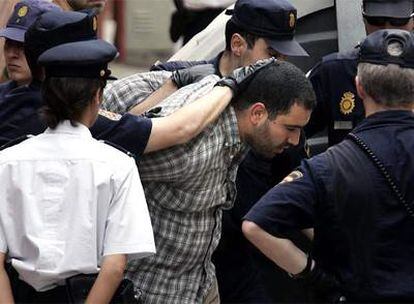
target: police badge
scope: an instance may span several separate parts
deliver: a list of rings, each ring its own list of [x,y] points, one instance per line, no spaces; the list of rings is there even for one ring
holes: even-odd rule
[[[351,114],[355,107],[355,95],[351,92],[347,91],[349,92],[345,92],[342,97],[340,103],[340,110],[342,114],[346,115]]]

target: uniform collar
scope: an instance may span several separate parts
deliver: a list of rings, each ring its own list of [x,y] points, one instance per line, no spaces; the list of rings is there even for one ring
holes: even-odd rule
[[[221,73],[219,68],[220,64],[220,60],[223,55],[224,51],[221,51],[217,56],[212,59],[208,61],[208,63],[213,64],[216,72],[216,75],[220,76],[218,77],[223,77],[223,75]]]
[[[364,119],[353,131],[355,133],[374,128],[392,125],[414,125],[414,113],[409,110],[388,110],[386,111],[381,111],[373,114]]]
[[[92,137],[92,136],[88,128],[84,125],[80,123],[76,123],[76,126],[73,126],[69,120],[66,120],[60,123],[59,123],[55,129],[48,128],[45,132],[47,134],[64,134],[75,135],[85,137]]]

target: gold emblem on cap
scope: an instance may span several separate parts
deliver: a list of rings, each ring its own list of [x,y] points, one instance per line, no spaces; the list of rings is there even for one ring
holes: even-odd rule
[[[340,106],[340,110],[342,114],[346,115],[351,114],[355,107],[355,95],[351,92],[345,92],[342,97],[341,99]]]
[[[296,18],[294,13],[292,11],[289,15],[289,26],[290,28],[294,28],[294,27],[296,23]]]
[[[27,6],[23,6],[18,10],[17,14],[19,17],[23,17],[27,15],[28,11],[28,7]]]
[[[105,70],[101,70],[100,72],[100,76],[103,77],[105,76],[106,72]]]
[[[95,15],[93,18],[93,25],[92,23],[93,27],[93,31],[97,31],[97,18]]]

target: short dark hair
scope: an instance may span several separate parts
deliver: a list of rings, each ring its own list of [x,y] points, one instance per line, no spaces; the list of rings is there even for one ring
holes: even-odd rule
[[[42,84],[42,95],[44,106],[42,110],[42,114],[45,119],[48,126],[53,129],[61,122],[64,120],[70,120],[73,126],[77,121],[94,98],[99,89],[103,89],[106,84],[105,80],[89,78],[52,77],[46,79]],[[102,94],[103,90],[99,93]]]
[[[261,102],[265,105],[269,115],[269,119],[275,119],[278,114],[287,114],[295,103],[296,103],[311,111],[316,106],[316,97],[312,85],[303,72],[297,67],[290,63],[282,61],[277,61],[272,64],[264,68],[257,73],[238,98],[233,103],[236,110],[245,110],[251,105],[256,102]]]
[[[226,48],[227,51],[231,51],[231,39],[234,34],[237,33],[243,37],[246,41],[249,49],[253,48],[253,47],[255,43],[260,37],[256,35],[250,33],[238,27],[231,19],[227,22],[225,30]]]

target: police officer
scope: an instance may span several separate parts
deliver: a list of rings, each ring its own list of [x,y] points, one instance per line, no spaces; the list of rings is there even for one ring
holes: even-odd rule
[[[293,172],[280,184],[268,192],[248,213],[243,224],[243,230],[247,238],[274,262],[294,277],[312,283],[324,300],[347,299],[352,302],[412,302],[414,298],[414,262],[412,258],[414,251],[414,216],[413,207],[414,191],[412,186],[414,182],[414,116],[412,109],[414,102],[414,35],[408,31],[387,29],[376,31],[368,36],[361,44],[356,84],[356,88],[365,108],[366,117],[345,140],[321,154],[303,162],[299,169]],[[307,256],[285,237],[289,231],[306,229],[314,226],[314,250]]]
[[[127,259],[144,257],[156,253],[150,218],[144,194],[134,159],[108,145],[93,139],[89,130],[96,120],[102,99],[102,91],[110,74],[107,65],[117,54],[116,48],[107,42],[86,34],[77,41],[60,44],[41,54],[38,62],[45,67],[46,76],[42,85],[43,111],[48,128],[44,133],[4,150],[0,154],[0,262],[0,303],[13,303],[12,289],[16,302],[33,303],[84,303],[109,303],[114,295],[120,297],[125,294],[127,286],[117,289],[122,280]],[[85,25],[83,14],[68,12],[49,12],[42,15],[41,24],[65,25],[72,24]],[[12,283],[10,288],[4,269],[6,258]],[[133,299],[132,284],[130,288],[128,303]]]
[[[317,96],[318,104],[312,115],[311,120],[305,128],[307,137],[310,137],[316,133],[327,128],[328,132],[328,140],[330,146],[340,142],[364,117],[364,108],[360,99],[356,91],[354,80],[356,73],[357,60],[359,49],[357,48],[348,52],[340,53],[335,53],[325,56],[320,63],[313,68],[310,74],[310,78]],[[394,29],[401,29],[412,31],[414,27],[412,15],[413,13],[413,0],[363,0],[363,5],[362,9],[365,27],[368,34],[380,29],[389,28]]]
[[[38,113],[42,103],[40,93],[40,84],[44,77],[43,68],[37,64],[37,60],[41,53],[52,47],[65,43],[82,39],[96,37],[97,23],[96,17],[93,12],[86,13],[74,12],[83,22],[64,24],[53,24],[43,21],[44,14],[39,17],[39,22],[26,33],[25,50],[27,60],[32,73],[33,80],[30,85],[17,88],[8,94],[0,105],[0,146],[28,134],[36,135],[44,131],[46,126]],[[225,94],[218,94],[207,103],[202,100],[196,102],[167,117],[152,120],[148,118],[127,114],[123,116],[101,111],[97,121],[91,129],[92,134],[95,138],[106,140],[127,150],[138,157],[143,153],[165,148],[179,143],[183,143],[195,136],[207,125],[215,119],[230,102],[230,98],[223,98]],[[190,118],[192,123],[188,124]]]
[[[4,54],[7,72],[10,80],[4,83],[0,84],[0,103],[2,103],[6,94],[19,86],[25,85],[31,83],[31,75],[24,52],[24,36],[26,31],[42,13],[53,9],[57,10],[60,8],[45,0],[35,0],[29,1],[25,0],[16,4],[5,28],[0,31],[0,37],[5,37]]]

